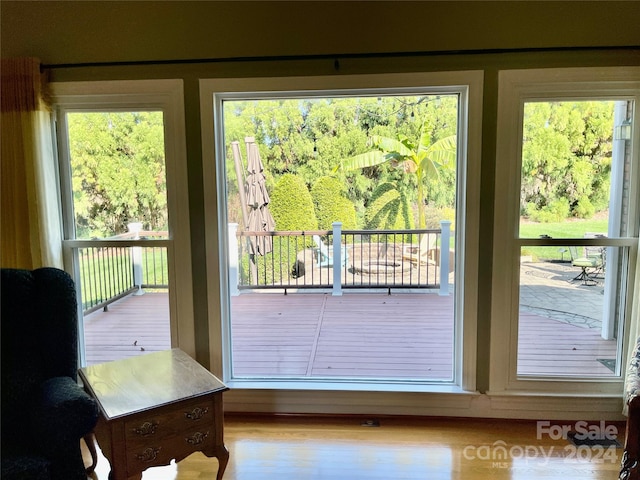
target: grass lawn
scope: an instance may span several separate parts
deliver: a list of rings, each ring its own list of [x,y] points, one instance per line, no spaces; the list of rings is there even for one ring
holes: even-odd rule
[[[548,223],[541,223],[521,221],[520,226],[520,238],[537,238],[542,235],[548,235],[553,238],[583,238],[585,233],[589,232],[600,233],[606,233],[608,229],[608,219],[602,219],[575,220],[573,219],[562,222]],[[557,247],[527,247],[522,249],[522,255],[532,255],[534,260],[538,259],[561,260],[570,260],[569,252],[563,252],[561,248]]]

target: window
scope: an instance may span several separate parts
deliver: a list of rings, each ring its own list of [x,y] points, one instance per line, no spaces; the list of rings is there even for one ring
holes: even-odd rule
[[[477,235],[478,128],[481,76],[475,73],[374,76],[327,78],[202,80],[201,90],[209,266],[220,265],[220,289],[210,281],[210,312],[220,311],[221,324],[214,315],[211,326],[212,365],[218,365],[227,380],[245,386],[295,384],[304,389],[312,384],[407,384],[443,383],[475,388],[475,285],[468,281],[476,268],[473,237]],[[350,225],[343,219],[338,227],[331,222],[294,225],[279,219],[275,234],[245,235],[243,226],[249,223],[241,209],[244,184],[245,159],[256,145],[269,168],[261,169],[261,182],[271,188],[269,205],[276,209],[279,184],[272,177],[285,178],[291,169],[283,160],[306,156],[297,174],[302,178],[302,190],[307,196],[312,182],[324,172],[340,175],[354,153],[346,144],[342,153],[327,142],[345,141],[334,130],[349,127],[364,117],[375,116],[385,112],[385,123],[400,116],[419,116],[446,103],[453,116],[439,138],[431,138],[429,144],[453,135],[458,158],[452,182],[451,196],[456,229],[450,242],[434,229],[432,253],[444,251],[443,241],[451,255],[420,259],[421,243],[429,244],[429,232],[386,224],[383,234],[367,232]],[[452,300],[448,315],[451,334],[448,347],[444,343],[440,359],[446,366],[436,373],[437,367],[434,361],[418,373],[399,373],[385,357],[362,348],[361,358],[374,359],[378,370],[368,372],[350,344],[341,346],[340,359],[326,357],[312,367],[319,373],[310,372],[309,359],[319,351],[321,325],[311,322],[317,312],[333,310],[336,321],[349,316],[344,298],[362,298],[358,311],[373,303],[355,289],[385,289],[377,293],[392,292],[399,303],[402,296],[398,289],[422,288],[421,294],[450,282],[437,280],[420,286],[394,284],[389,269],[405,267],[417,277],[433,263],[433,271],[445,272],[455,279],[451,292],[439,292]],[[416,305],[415,322],[400,306],[391,309],[384,325],[350,326],[358,331],[384,331],[372,349],[393,348],[394,334],[408,327],[397,323],[404,320],[423,331],[427,328],[429,307],[425,303]],[[281,309],[297,309],[297,321],[277,322],[282,313],[266,311],[265,300],[280,302]],[[252,312],[253,324],[241,322],[236,310],[240,304]],[[304,222],[314,213],[313,204],[309,214],[299,202],[294,220]],[[332,332],[334,346],[348,337],[347,326]],[[297,180],[288,177],[284,197],[293,197]],[[277,345],[267,344],[266,336],[282,338],[289,335],[293,338]],[[300,336],[311,336],[311,352],[301,348]],[[270,156],[273,147],[290,152],[273,161]],[[418,253],[414,261],[401,255],[405,247]],[[423,123],[418,119],[413,122],[417,139]],[[415,355],[423,356],[429,353],[418,344]],[[338,115],[351,118],[351,123],[336,122]],[[306,289],[326,295],[306,295],[301,292]],[[261,303],[248,297],[257,291]],[[378,127],[379,136],[392,135]],[[374,265],[376,284],[370,284]],[[331,151],[331,159],[318,157]],[[268,248],[260,252],[267,236]],[[292,137],[285,145],[282,135]],[[369,257],[374,248],[376,263]],[[407,159],[392,159],[399,165]],[[292,117],[305,119],[296,123]],[[211,247],[220,244],[219,252]],[[437,299],[438,289],[431,294]]]
[[[65,268],[72,272],[78,288],[82,364],[97,363],[179,346],[194,355],[188,214],[185,210],[186,174],[184,170],[184,124],[182,116],[182,87],[179,81],[146,81],[142,82],[102,82],[53,84],[57,127],[63,206]]]
[[[624,69],[585,69],[577,70],[500,72],[500,86],[498,156],[496,172],[495,245],[493,299],[495,326],[492,330],[492,391],[515,390],[541,390],[557,392],[619,393],[629,316],[633,268],[638,232],[638,166],[637,142],[629,132],[637,112],[639,87],[631,72]]]

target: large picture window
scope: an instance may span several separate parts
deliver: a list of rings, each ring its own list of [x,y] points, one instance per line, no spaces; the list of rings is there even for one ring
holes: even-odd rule
[[[210,325],[211,331],[220,331],[221,348],[211,362],[222,366],[226,379],[239,385],[296,383],[353,384],[443,384],[473,387],[474,372],[465,362],[473,363],[475,322],[467,299],[476,298],[463,272],[475,270],[472,239],[475,232],[477,177],[476,120],[470,121],[471,112],[478,117],[477,76],[460,74],[450,83],[425,75],[301,79],[219,80],[201,81],[204,136],[206,201],[210,228],[218,217],[217,234],[208,244],[223,244],[219,256],[221,292],[210,292],[210,308],[221,310],[222,325]]]

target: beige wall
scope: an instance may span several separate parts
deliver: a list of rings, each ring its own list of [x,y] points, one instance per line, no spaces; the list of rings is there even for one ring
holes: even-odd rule
[[[218,283],[218,279],[205,268],[204,210],[198,88],[198,79],[220,76],[265,76],[475,69],[485,70],[481,194],[480,245],[478,327],[478,387],[482,392],[488,384],[493,204],[494,183],[497,97],[497,73],[499,69],[640,64],[640,48],[630,49],[623,47],[640,46],[640,1],[560,2],[454,2],[383,2],[267,2],[146,2],[2,1],[1,6],[1,56],[36,56],[46,65],[240,57],[411,52],[451,52],[443,55],[340,59],[340,70],[335,70],[333,59],[204,63],[200,64],[128,65],[61,67],[50,69],[53,81],[152,78],[182,78],[185,83],[185,94],[195,319],[198,361],[208,365],[207,281]],[[487,52],[495,49],[519,49],[523,51]]]
[[[637,45],[640,41],[640,2],[589,1],[554,2],[501,1],[441,2],[434,1],[322,2],[298,1],[277,2],[147,1],[30,1],[24,2],[2,1],[2,56],[37,56],[45,63],[101,62],[249,56],[454,50],[512,48]]]

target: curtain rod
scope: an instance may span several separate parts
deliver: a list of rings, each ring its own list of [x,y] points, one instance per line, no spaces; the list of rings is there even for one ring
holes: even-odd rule
[[[434,51],[415,51],[393,52],[359,53],[284,55],[246,56],[210,58],[124,61],[41,64],[41,69],[79,68],[92,67],[144,66],[231,63],[264,62],[324,60],[333,60],[335,69],[340,70],[339,60],[344,59],[364,59],[426,57],[476,55],[563,52],[574,52],[623,51],[640,50],[640,45],[633,45],[629,46],[597,46],[509,48],[444,50]]]

